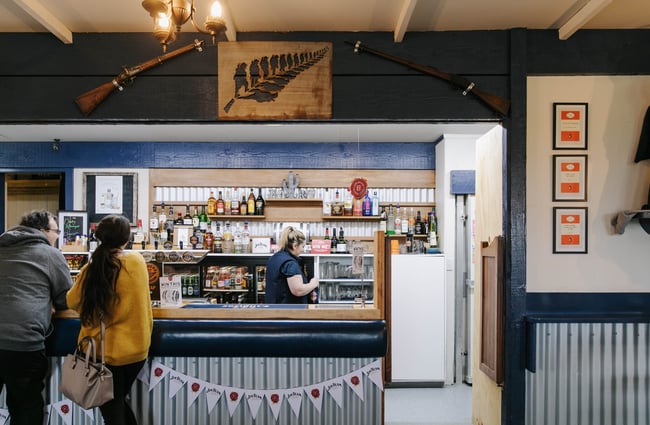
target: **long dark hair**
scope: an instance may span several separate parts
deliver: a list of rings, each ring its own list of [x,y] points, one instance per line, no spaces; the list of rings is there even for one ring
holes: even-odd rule
[[[84,278],[81,299],[80,318],[82,325],[91,326],[99,324],[100,320],[110,317],[112,307],[120,300],[116,290],[116,282],[121,269],[121,263],[118,257],[123,245],[130,241],[131,231],[129,220],[125,217],[120,215],[110,215],[103,218],[99,223],[95,232],[97,239],[101,242],[93,253]]]

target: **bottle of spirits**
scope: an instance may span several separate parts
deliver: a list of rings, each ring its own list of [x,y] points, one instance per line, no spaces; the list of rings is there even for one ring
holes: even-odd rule
[[[379,230],[384,232],[385,234],[387,231],[387,214],[384,206],[381,209],[379,225]]]
[[[386,234],[389,235],[394,235],[395,233],[395,219],[394,212],[392,204],[389,204],[387,215],[387,227]]]
[[[202,210],[200,215],[199,218],[199,227],[202,232],[206,232],[207,230],[209,220],[207,215],[206,212],[205,206],[202,206]]]
[[[219,215],[224,215],[225,213],[225,203],[222,196],[222,192],[220,191],[219,190],[216,205],[216,214]]]
[[[325,232],[324,240],[330,240],[329,229],[330,228],[326,227]]]
[[[322,214],[325,216],[328,216],[332,214],[332,206],[331,193],[328,188],[325,188],[324,192],[323,193],[323,210]]]
[[[380,211],[379,198],[377,192],[378,191],[374,191],[371,200],[372,204],[371,209],[371,215],[376,216],[380,215]]]
[[[190,213],[190,208],[189,204],[186,204],[186,207],[185,214],[182,219],[182,224],[185,225],[193,225],[193,221],[192,217]]]
[[[372,201],[370,197],[368,192],[367,191],[363,200],[363,216],[371,216],[372,214]]]
[[[247,210],[248,210],[246,198],[243,194],[242,197],[240,204],[240,215],[247,215]]]
[[[226,221],[224,226],[223,235],[223,253],[234,253],[234,244],[232,231],[230,222]]]
[[[161,209],[160,213],[158,217],[159,227],[159,232],[163,231],[161,230],[166,230],[166,222],[167,218],[165,209],[165,205],[164,201],[162,202],[161,203]],[[163,239],[161,236],[161,240],[167,239],[166,238],[166,237]]]
[[[176,219],[174,221],[174,225],[184,225],[185,223],[183,216],[181,212],[178,212]],[[191,222],[191,218],[190,216],[190,220]]]
[[[355,216],[362,216],[363,214],[363,206],[364,200],[361,198],[353,198],[352,203],[352,215]]]
[[[255,201],[255,215],[264,215],[265,204],[265,200],[262,196],[262,192],[260,187],[258,190],[258,195]]]
[[[256,200],[253,189],[251,187],[247,202],[247,214],[250,215],[254,215],[255,213],[255,204]]]
[[[239,189],[235,187],[233,193],[233,197],[231,203],[231,209],[229,214],[234,215],[240,215],[241,212],[240,207],[239,193]]]
[[[401,230],[402,230],[401,223],[402,220],[400,207],[397,203],[394,215],[394,231],[396,235],[400,235],[402,233]]]
[[[242,232],[239,222],[237,222],[233,233],[234,245],[234,252],[239,254],[244,253],[243,249]]]
[[[417,235],[419,235],[424,233],[422,229],[422,224],[421,213],[419,209],[417,212],[414,228],[414,233]]]
[[[217,200],[214,196],[214,192],[210,190],[210,195],[207,202],[207,215],[212,216],[216,215],[217,207]]]
[[[339,253],[347,253],[347,245],[344,236],[344,232],[342,227],[340,227],[339,230],[338,240],[336,248],[338,248],[335,250]]]
[[[214,235],[212,232],[211,226],[212,225],[208,224],[207,230],[204,236],[203,243],[203,249],[205,249],[209,252],[213,252],[214,246]]]
[[[158,237],[159,229],[159,222],[155,203],[153,206],[152,214],[149,221],[149,241],[150,245],[154,246],[155,242]],[[91,229],[93,228],[93,224],[91,224]],[[89,237],[90,240],[90,234]]]
[[[353,198],[349,190],[345,193],[343,203],[343,215],[346,216],[352,216],[353,214]]]
[[[247,221],[244,222],[244,227],[242,233],[242,237],[243,253],[247,253],[251,252],[250,245],[250,234],[249,225]]]
[[[437,220],[435,212],[435,208],[432,208],[432,210],[429,214],[429,235],[428,240],[430,248],[438,248],[438,239],[437,235],[438,231]]]
[[[404,206],[404,208],[402,208],[401,227],[401,233],[405,235],[408,233],[409,229],[409,218],[407,214],[407,210]]]
[[[330,252],[333,253],[337,251],[337,247],[338,241],[336,227],[333,227],[332,230],[331,242],[331,247]]]
[[[231,193],[229,189],[227,189],[225,193],[224,204],[224,214],[231,214],[231,204],[232,202]]]
[[[213,252],[218,253],[222,253],[223,251],[223,234],[221,230],[220,222],[216,222],[215,229],[213,239],[214,239],[213,246]]]
[[[91,223],[90,226],[89,234],[88,239],[88,248],[90,252],[93,252],[96,248],[97,250],[98,242],[95,235],[96,226],[96,223]],[[158,230],[156,226],[155,233],[157,234]],[[154,209],[155,211],[155,207],[154,205]]]
[[[196,232],[200,230],[200,217],[198,213],[198,210],[195,206],[194,211],[194,213],[192,217],[192,224],[194,232]]]
[[[166,225],[167,229],[167,239],[173,241],[173,236],[174,222],[176,217],[173,210],[173,205],[170,204],[169,208],[168,209]]]

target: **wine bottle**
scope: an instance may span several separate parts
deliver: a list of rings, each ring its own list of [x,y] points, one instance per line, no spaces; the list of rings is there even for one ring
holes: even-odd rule
[[[330,229],[326,227],[325,232],[324,240],[330,240],[329,230]]]
[[[258,195],[255,201],[255,215],[264,215],[265,203],[264,199],[262,196],[262,192],[260,187],[258,190]]]
[[[336,230],[336,227],[333,227],[332,230],[331,242],[331,247],[330,252],[332,253],[336,252],[338,241]]]
[[[209,221],[206,213],[205,206],[202,206],[202,210],[200,215],[199,218],[199,227],[203,233],[207,231],[208,224],[208,220]]]
[[[198,231],[200,228],[200,216],[199,216],[197,208],[195,206],[194,211],[194,213],[192,217],[192,224],[194,232]]]
[[[389,204],[387,215],[387,227],[386,234],[389,235],[394,235],[395,233],[395,219],[394,212],[392,204]]]
[[[344,236],[344,231],[342,227],[340,227],[339,230],[338,240],[336,248],[337,253],[347,253],[347,245]]]
[[[435,212],[435,206],[430,213],[429,211],[429,248],[438,248],[438,239],[437,235],[438,231],[437,220]]]

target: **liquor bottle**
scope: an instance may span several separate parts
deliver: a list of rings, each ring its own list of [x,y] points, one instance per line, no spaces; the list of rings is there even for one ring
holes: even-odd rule
[[[242,232],[239,221],[235,224],[235,228],[233,232],[234,248],[234,252],[239,254],[244,253],[243,249]]]
[[[414,243],[414,236],[410,228],[407,232],[406,237],[406,242],[405,244],[407,253],[412,253],[413,251]]]
[[[422,225],[423,225],[421,217],[421,213],[419,209],[417,212],[416,221],[415,219],[414,232],[415,234],[419,235],[424,233],[423,230]]]
[[[324,240],[330,240],[329,229],[330,228],[326,227],[325,232]]]
[[[413,206],[412,208],[411,206],[410,211],[408,218],[408,231],[415,234],[415,228],[416,218]]]
[[[264,215],[265,203],[265,201],[261,193],[261,188],[259,188],[258,191],[258,195],[255,201],[255,215]]]
[[[347,247],[346,242],[344,236],[344,232],[342,227],[340,227],[339,230],[338,240],[336,248],[338,248],[335,250],[339,253],[347,253]]]
[[[331,246],[330,252],[332,253],[336,252],[337,248],[338,240],[336,231],[336,227],[333,227],[332,229]]]
[[[173,209],[173,205],[170,204],[167,215],[166,227],[167,229],[167,239],[173,241],[173,234],[175,215]]]
[[[98,246],[98,242],[95,235],[96,227],[96,223],[91,223],[90,226],[89,234],[88,239],[88,248],[90,252],[94,251],[97,247]],[[155,230],[156,234],[158,232],[157,225]],[[154,209],[155,211],[155,207],[154,205]]]
[[[395,233],[395,224],[394,220],[395,220],[394,212],[392,204],[389,204],[389,206],[387,214],[387,227],[386,234],[389,235],[394,235]]]
[[[223,251],[223,234],[221,230],[220,222],[216,222],[215,229],[213,239],[213,252],[218,253],[222,253]]]
[[[351,194],[348,189],[345,194],[344,196],[343,205],[343,215],[346,216],[352,216],[353,214],[353,199]]]
[[[406,208],[402,208],[401,227],[401,233],[405,235],[408,233],[409,229],[409,218],[407,214],[407,210]]]
[[[160,213],[158,217],[159,227],[159,231],[166,229],[166,222],[167,218],[165,210],[165,205],[164,201],[162,202],[161,203],[161,209]]]
[[[195,206],[194,211],[194,213],[192,217],[192,224],[194,232],[196,232],[200,230],[200,216],[199,216],[197,208]]]
[[[401,233],[401,220],[402,222],[401,212],[399,204],[397,204],[396,207],[394,215],[394,230],[396,235],[400,235]]]
[[[240,207],[239,192],[238,188],[235,187],[233,190],[233,196],[231,202],[231,209],[229,214],[234,215],[240,215]]]
[[[249,225],[247,221],[244,222],[244,227],[242,231],[242,239],[243,251],[244,253],[248,253],[251,251],[250,246],[250,234]]]
[[[352,203],[352,215],[355,216],[362,216],[363,214],[363,206],[364,200],[361,198],[353,198]]]
[[[251,188],[250,191],[247,201],[247,214],[250,215],[254,215],[255,213],[255,205],[256,199],[254,193],[253,188]]]
[[[207,202],[207,215],[211,216],[216,215],[217,205],[217,201],[215,197],[214,196],[214,192],[210,190],[210,195]]]
[[[222,192],[220,191],[219,190],[218,195],[216,202],[216,214],[219,215],[224,215],[225,213],[225,203],[222,196]]]
[[[159,222],[155,203],[153,206],[152,215],[149,221],[149,243],[153,246],[158,235],[159,229]],[[91,229],[93,228],[93,224],[91,224]],[[90,234],[89,237],[90,240]],[[94,232],[93,235],[94,237]]]
[[[232,231],[230,222],[226,221],[224,226],[223,235],[223,253],[234,253],[234,244]]]
[[[247,215],[247,212],[248,208],[246,199],[244,195],[242,195],[242,200],[241,198],[239,209],[240,207],[240,215]]]
[[[368,191],[367,191],[363,200],[363,216],[371,216],[372,214],[372,201],[369,195]]]
[[[178,212],[176,219],[174,221],[174,225],[184,225],[185,223],[183,216],[181,212]],[[191,216],[190,219],[191,221]]]
[[[199,227],[203,233],[207,232],[208,224],[208,215],[207,217],[205,206],[202,206],[202,210],[200,215],[199,218]]]
[[[224,214],[231,214],[231,207],[232,201],[231,194],[229,189],[227,189],[225,193],[224,204]]]
[[[377,191],[374,191],[371,200],[372,204],[371,209],[371,215],[376,216],[380,215],[380,211],[379,198],[377,194]]]
[[[323,216],[328,216],[332,214],[332,206],[331,193],[328,188],[324,188],[323,199],[323,213],[322,211]]]
[[[381,209],[379,225],[379,230],[385,232],[383,233],[387,233],[387,214],[384,206]]]
[[[186,207],[185,214],[182,218],[182,224],[185,225],[193,225],[193,221],[192,217],[190,213],[190,208],[189,204],[186,204]]]
[[[435,206],[430,213],[429,211],[429,248],[438,248],[438,239],[437,235],[438,231],[437,224],[437,220],[435,212]]]
[[[213,252],[214,240],[214,234],[212,233],[212,229],[210,224],[208,224],[206,233],[205,233],[203,241],[203,249],[209,250],[207,251],[209,252]]]

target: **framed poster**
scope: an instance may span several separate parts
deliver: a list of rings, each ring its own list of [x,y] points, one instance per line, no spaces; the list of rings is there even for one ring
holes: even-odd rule
[[[588,114],[588,103],[553,103],[554,112],[553,117],[554,134],[553,141],[553,149],[587,149],[587,144],[588,136],[587,132]]]
[[[587,218],[588,207],[575,207],[571,208],[557,207],[553,207],[553,253],[572,253],[587,254],[588,230]]]
[[[553,201],[587,201],[587,155],[553,155]]]
[[[105,215],[114,214],[123,215],[128,218],[131,226],[136,226],[137,208],[137,173],[83,173],[83,208],[87,211],[90,222],[93,223],[99,222]]]
[[[79,251],[85,251],[86,249],[82,242],[82,237],[88,233],[88,219],[86,211],[59,211],[58,216],[58,225],[60,230],[58,244],[60,250],[70,250],[70,248]],[[77,240],[77,236],[79,236],[79,240]]]

